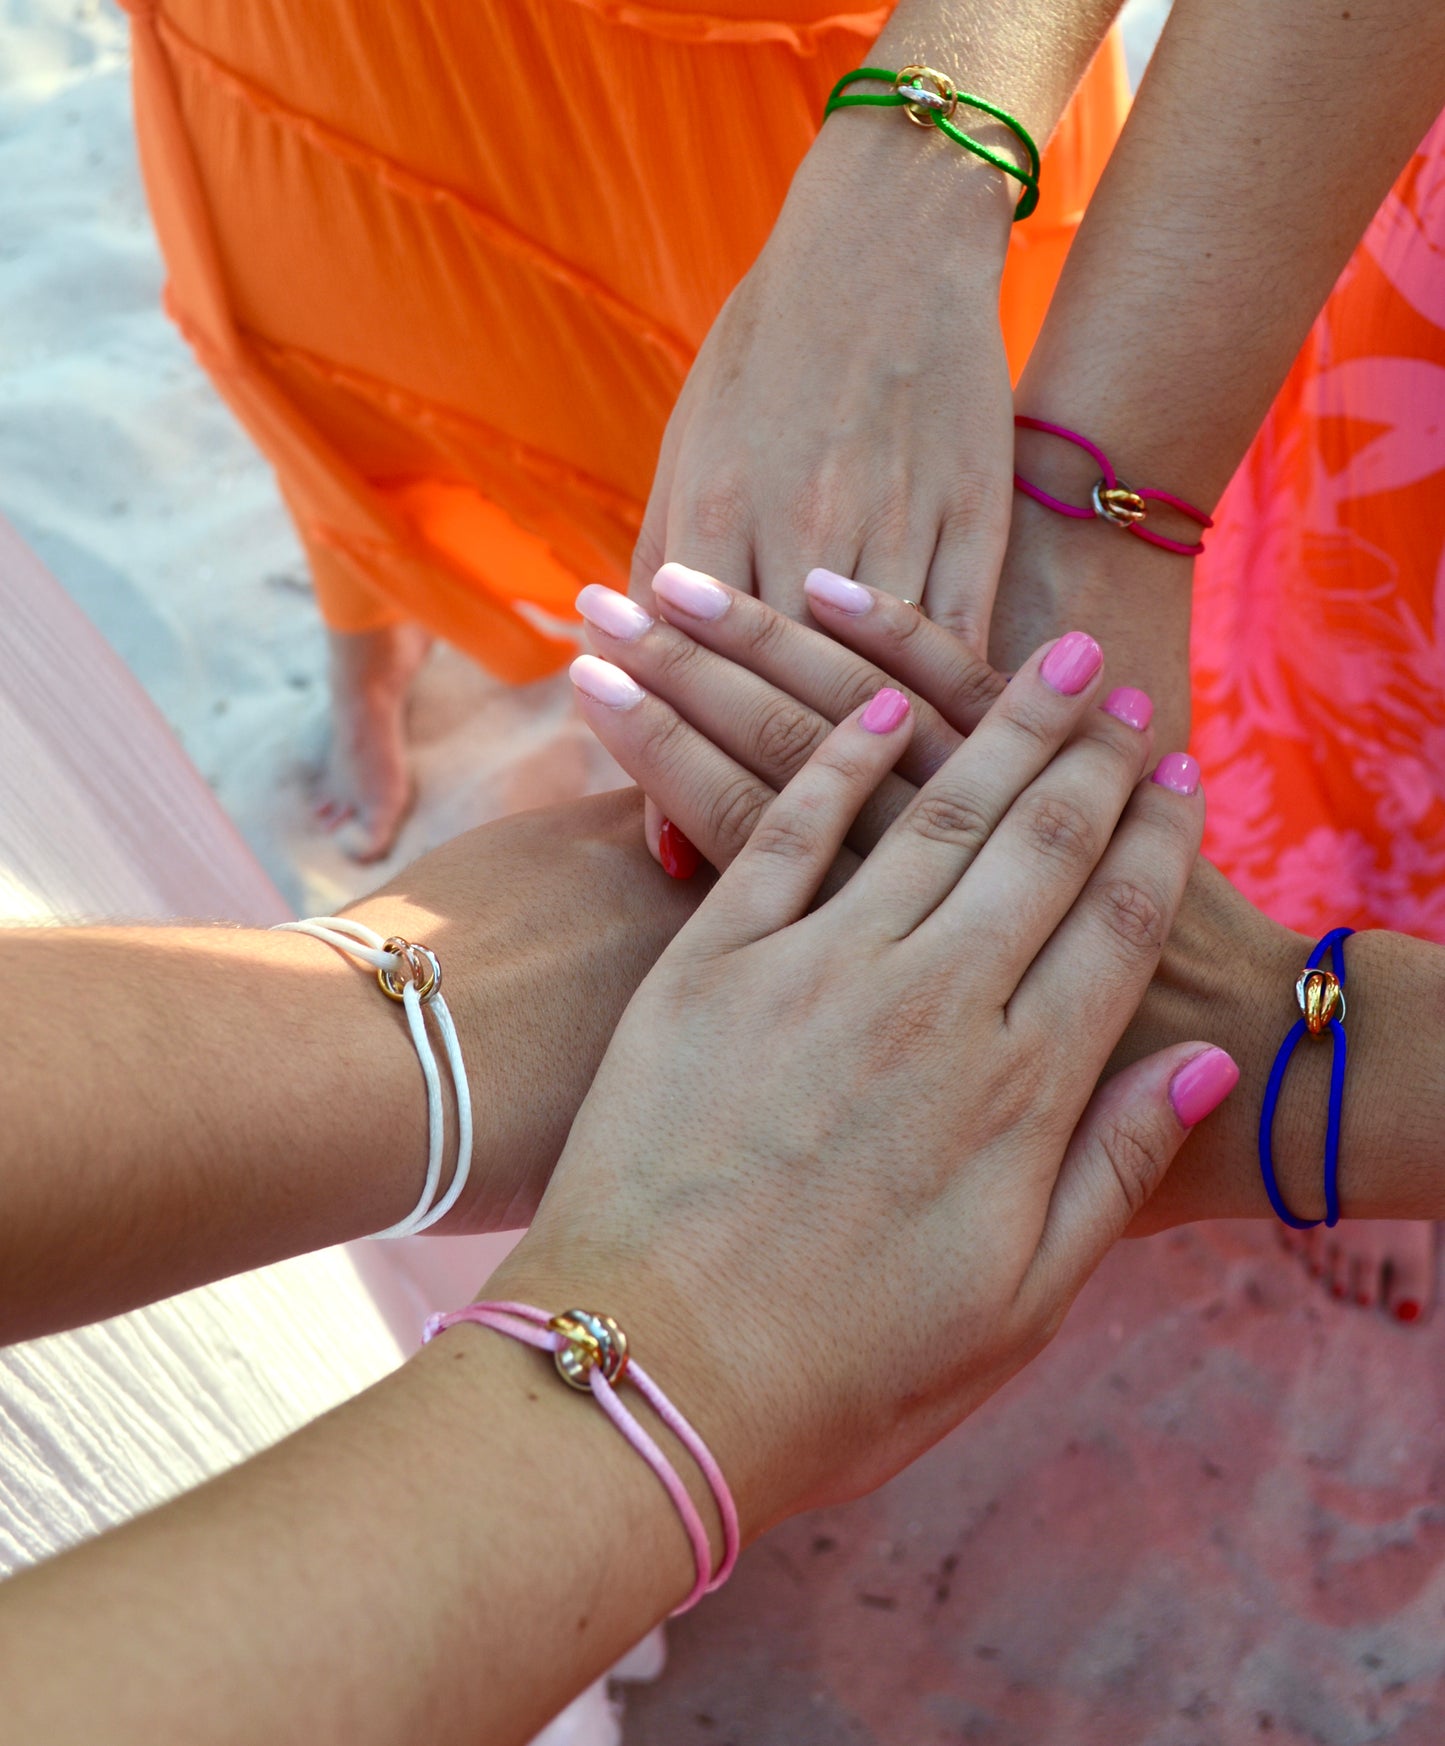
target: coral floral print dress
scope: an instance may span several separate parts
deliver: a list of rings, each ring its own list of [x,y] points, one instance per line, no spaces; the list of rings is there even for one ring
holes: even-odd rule
[[[1210,803],[1206,851],[1251,900],[1280,922],[1317,934],[1336,924],[1388,927],[1445,942],[1445,121],[1441,117],[1383,204],[1329,300],[1225,499],[1196,576],[1193,666],[1196,750],[1205,768]]]

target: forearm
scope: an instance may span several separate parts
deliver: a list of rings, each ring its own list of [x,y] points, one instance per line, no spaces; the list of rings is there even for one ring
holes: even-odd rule
[[[686,1539],[657,1480],[590,1401],[567,1390],[543,1355],[473,1327],[449,1333],[377,1387],[255,1460],[167,1507],[0,1586],[0,1682],[14,1738],[126,1742],[351,1742],[355,1746],[519,1744],[638,1640],[687,1591],[691,1567]]]
[[[382,996],[372,975],[313,938],[237,929],[179,928],[32,930],[0,934],[0,971],[30,998],[14,1006],[4,1049],[7,1121],[0,1133],[0,1343],[74,1325],[249,1268],[386,1228],[413,1209],[425,1179],[427,1140],[425,1086],[400,1008]],[[638,983],[696,902],[701,886],[668,881],[644,854],[639,797],[622,791],[550,813],[521,814],[457,839],[348,911],[380,932],[426,942],[440,958],[470,1080],[476,1140],[468,1189],[443,1230],[514,1228],[528,1220],[622,1011]],[[450,1115],[442,1186],[457,1154]]]
[[[1207,509],[1213,505],[1241,458],[1326,297],[1378,205],[1445,100],[1445,11],[1433,0],[1362,0],[1344,9],[1332,0],[1177,0],[1126,126],[1080,230],[1020,391],[1020,409],[1085,429],[1115,458],[1125,476],[1171,489]]]
[[[1242,458],[1323,302],[1378,205],[1445,98],[1445,11],[1431,0],[1339,7],[1318,1],[1178,0],[1113,157],[1082,224],[1018,395],[1018,410],[1083,431],[1105,449],[1126,481],[1170,490],[1209,511]],[[1096,522],[1068,521],[1016,493],[1010,547],[995,617],[994,658],[1009,668],[1044,635],[1082,623],[1108,648],[1112,676],[1152,692],[1161,750],[1187,743],[1190,563]],[[1084,503],[1099,469],[1088,456],[1056,438],[1020,432],[1018,469],[1057,495]],[[1159,531],[1192,539],[1190,523],[1153,511]]]
[[[1191,1136],[1136,1227],[1136,1233],[1212,1217],[1271,1217],[1258,1162],[1258,1129],[1266,1081],[1278,1048],[1298,1014],[1293,987],[1314,941],[1272,923],[1244,903],[1215,870],[1202,863],[1138,1025],[1127,1037],[1118,1065],[1177,1036],[1205,1037],[1230,1051],[1241,1069],[1240,1083],[1232,1097]],[[1445,949],[1402,935],[1372,930],[1358,933],[1346,943],[1348,1067],[1340,1146],[1340,1188],[1344,1217],[1445,1218]],[[1323,1218],[1323,1160],[1331,1045],[1304,1040],[1296,1050],[1279,1103],[1274,1132],[1276,1171],[1286,1204],[1301,1218]]]

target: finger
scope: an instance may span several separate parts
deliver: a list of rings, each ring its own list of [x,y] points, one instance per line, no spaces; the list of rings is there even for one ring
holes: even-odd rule
[[[692,950],[727,951],[757,941],[795,922],[807,913],[844,844],[850,823],[868,795],[901,753],[911,729],[912,710],[904,693],[885,687],[863,708],[837,727],[774,801],[683,934]]]
[[[579,593],[577,604],[586,624],[588,640],[601,656],[630,674],[653,695],[669,701],[686,720],[731,757],[761,777],[775,791],[786,785],[832,730],[832,722],[750,672],[712,652],[664,622],[653,621],[632,602],[609,590],[593,585]],[[912,786],[891,772],[865,805],[849,835],[855,849],[865,853],[914,795]],[[776,625],[789,622],[757,603],[730,590],[718,591],[765,613]],[[816,633],[801,632],[822,644]],[[883,688],[882,679],[867,696]]]
[[[1018,798],[1041,774],[1092,708],[1102,668],[1102,653],[1091,637],[1073,633],[1033,655],[978,729],[928,781],[872,853],[853,886],[851,902],[873,904],[896,939],[920,927],[950,895],[997,828],[1001,828]],[[1035,874],[1026,862],[1013,868],[1014,901]],[[1006,934],[1020,926],[1005,914]],[[1009,980],[1001,1002],[1016,984]],[[986,930],[976,938],[993,940]]]
[[[711,577],[669,562],[660,569],[653,583],[657,609],[662,618],[701,645],[807,705],[831,723],[840,722],[884,686],[896,683],[891,675],[810,628],[798,624],[759,601],[721,585]],[[917,726],[900,774],[920,779],[956,747],[959,737],[930,706],[911,696]]]
[[[1133,794],[1122,821],[1075,904],[1024,975],[1008,1007],[1010,1022],[1058,1029],[1060,1014],[1069,1014],[1069,1047],[1081,1051],[1102,1070],[1108,1054],[1096,1050],[1121,1033],[1143,998],[1176,915],[1201,842],[1205,810],[1197,763],[1183,754],[1169,754]]]
[[[972,733],[1007,681],[965,643],[925,615],[883,593],[824,569],[813,569],[803,583],[811,614],[820,626],[933,707],[960,734]]]
[[[927,616],[980,659],[986,659],[993,604],[1010,526],[1013,493],[1011,479],[991,476],[976,478],[943,521],[927,578],[923,602]]]
[[[663,700],[650,695],[622,670],[591,655],[574,660],[570,672],[582,713],[599,740],[633,780],[657,801],[657,817],[671,820],[714,868],[728,867],[776,797],[776,790],[726,755]],[[843,852],[824,890],[840,887],[857,867],[857,857]],[[661,845],[655,838],[650,846],[660,862]]]
[[[903,480],[874,510],[855,563],[847,567],[832,563],[820,553],[813,556],[811,565],[854,578],[861,584],[917,609],[923,605],[937,538],[938,520],[936,513],[923,513]]]
[[[1036,1254],[1021,1291],[1037,1294],[1042,1304],[1065,1305],[1153,1194],[1189,1131],[1224,1101],[1239,1080],[1238,1068],[1226,1052],[1204,1042],[1182,1043],[1133,1064],[1097,1089],[1071,1139],[1052,1191]]]
[[[756,531],[751,495],[742,481],[719,469],[706,474],[702,482],[677,480],[670,501],[663,560],[694,568],[745,594],[754,594],[758,580],[754,563]]]
[[[1148,763],[1152,737],[1102,707],[1087,712],[1076,734],[1016,799],[978,853],[966,881],[956,883],[920,930],[920,944],[932,952],[954,950],[962,937],[982,937],[991,943],[991,973],[1001,977],[1000,997],[1008,1002],[1036,956],[1074,907],[1105,851]],[[944,797],[942,816],[946,823],[954,813],[946,771],[934,779]],[[1021,673],[1005,697],[1026,684],[1026,673]],[[958,785],[965,801],[969,794],[969,777]]]

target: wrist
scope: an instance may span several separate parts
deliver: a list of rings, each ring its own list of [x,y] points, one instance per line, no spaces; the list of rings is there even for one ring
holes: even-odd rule
[[[1007,253],[1018,187],[1010,177],[955,145],[934,129],[923,130],[908,123],[901,110],[842,111],[828,118],[804,159],[794,183],[797,198],[822,201],[844,212],[847,230],[856,237],[871,229],[873,241],[900,274],[913,276],[922,256],[974,282],[998,286]]]

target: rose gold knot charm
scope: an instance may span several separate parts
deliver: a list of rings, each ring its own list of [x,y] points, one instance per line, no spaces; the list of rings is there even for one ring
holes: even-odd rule
[[[396,956],[400,961],[396,966],[379,968],[376,973],[379,986],[390,999],[400,1002],[404,1000],[404,989],[409,984],[415,984],[421,1002],[429,1001],[441,986],[442,973],[438,958],[426,947],[394,935],[383,942],[383,950]]]
[[[1091,501],[1095,515],[1123,528],[1129,528],[1145,520],[1148,504],[1143,496],[1120,481],[1110,485],[1106,479],[1100,478],[1091,491]]]
[[[1346,1013],[1346,1003],[1343,989],[1338,979],[1333,973],[1321,968],[1311,968],[1303,973],[1296,986],[1296,996],[1310,1036],[1320,1036],[1335,1019],[1344,1020]]]
[[[903,67],[894,79],[894,90],[905,99],[904,113],[912,123],[922,126],[934,126],[936,118],[951,119],[958,107],[959,95],[957,88],[945,75],[927,66],[914,64]]]
[[[563,1335],[566,1342],[553,1356],[558,1373],[569,1386],[590,1393],[590,1373],[597,1368],[605,1380],[614,1385],[622,1378],[628,1363],[627,1337],[612,1317],[580,1309],[571,1309],[552,1317],[547,1326]]]

